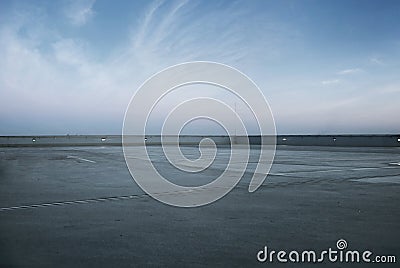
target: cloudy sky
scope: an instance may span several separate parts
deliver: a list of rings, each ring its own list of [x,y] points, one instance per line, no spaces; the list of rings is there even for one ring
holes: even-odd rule
[[[400,1],[138,1],[2,1],[0,3],[0,135],[77,134],[120,134],[125,110],[133,93],[149,76],[171,65],[194,60],[215,61],[230,65],[244,72],[258,84],[269,102],[275,118],[278,134],[379,133],[400,133]]]

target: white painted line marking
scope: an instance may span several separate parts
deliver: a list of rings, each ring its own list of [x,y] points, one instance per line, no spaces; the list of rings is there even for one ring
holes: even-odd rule
[[[367,170],[386,169],[392,169],[397,168],[392,166],[388,166],[386,167],[365,167],[361,168],[343,169],[337,169],[325,170],[307,171],[296,171],[284,173],[274,173],[270,172],[269,174],[271,175],[282,176],[294,176],[295,174],[302,173],[318,173],[337,172],[354,171]]]
[[[98,198],[81,200],[67,201],[62,201],[50,203],[46,203],[36,204],[26,205],[7,207],[2,207],[0,208],[0,212],[3,211],[8,211],[20,209],[25,209],[40,208],[51,207],[67,205],[85,204],[101,202],[106,201],[116,201],[130,199],[138,198],[143,197],[148,195],[144,194],[142,195],[132,195],[126,196],[110,197]]]
[[[97,163],[94,161],[83,158],[80,158],[75,156],[67,156],[68,159],[75,159],[88,162],[93,163]]]
[[[365,167],[361,168],[356,168],[350,169],[355,171],[358,170],[369,170],[373,169],[371,170],[375,169],[379,169],[379,167]]]

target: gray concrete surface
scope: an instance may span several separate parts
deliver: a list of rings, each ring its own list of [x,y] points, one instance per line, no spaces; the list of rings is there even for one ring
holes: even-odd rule
[[[362,148],[279,146],[271,172],[263,186],[254,193],[246,192],[254,160],[238,186],[224,198],[210,205],[189,209],[177,208],[161,204],[145,194],[132,180],[124,162],[121,147],[94,147],[48,147],[0,148],[0,267],[141,267],[145,266],[194,267],[208,266],[213,267],[274,267],[311,267],[309,263],[258,263],[256,257],[257,252],[265,246],[275,250],[325,250],[330,247],[334,248],[338,239],[346,239],[350,249],[370,250],[376,255],[396,255],[397,264],[384,264],[383,267],[397,267],[400,256],[400,207],[400,148]],[[230,148],[219,148],[218,160],[208,170],[196,177],[190,177],[171,168],[160,153],[160,147],[152,146],[149,152],[158,169],[177,183],[192,185],[207,182],[222,171]],[[325,261],[322,265],[329,267],[367,267],[375,264],[333,263]],[[190,157],[196,157],[198,150],[193,147],[183,147],[184,153]],[[252,149],[253,157],[257,155],[257,146]]]

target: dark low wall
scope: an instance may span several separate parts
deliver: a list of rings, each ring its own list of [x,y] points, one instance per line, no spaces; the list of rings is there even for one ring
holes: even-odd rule
[[[65,135],[63,136],[0,136],[0,146],[4,147],[25,146],[91,146],[112,145],[121,146],[121,135]]]
[[[276,137],[277,145],[308,146],[327,146],[350,147],[400,147],[400,134],[396,135],[279,135]],[[121,135],[66,135],[64,136],[0,136],[0,147],[35,146],[121,146],[122,140]],[[210,138],[214,140],[217,145],[230,145],[230,140],[228,136],[180,136],[180,144],[185,145],[196,145],[204,138]],[[146,143],[150,145],[159,145],[161,142],[161,137],[156,135],[150,135],[146,137]],[[261,143],[261,136],[248,136],[250,143],[256,145]],[[233,138],[234,142],[239,144],[244,142],[247,136],[238,136]],[[173,143],[173,137],[166,137],[166,143]],[[266,141],[270,142],[273,138],[268,136]]]
[[[327,146],[350,147],[400,147],[400,134],[398,135],[279,135],[277,138],[277,145],[291,145],[314,146]]]

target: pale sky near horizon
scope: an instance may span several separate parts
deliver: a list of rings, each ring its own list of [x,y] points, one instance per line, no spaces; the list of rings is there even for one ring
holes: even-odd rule
[[[400,1],[105,1],[0,1],[0,135],[81,134],[120,134],[125,110],[133,93],[148,77],[169,66],[188,61],[216,61],[235,67],[250,77],[260,88],[270,104],[279,134],[400,133]]]

